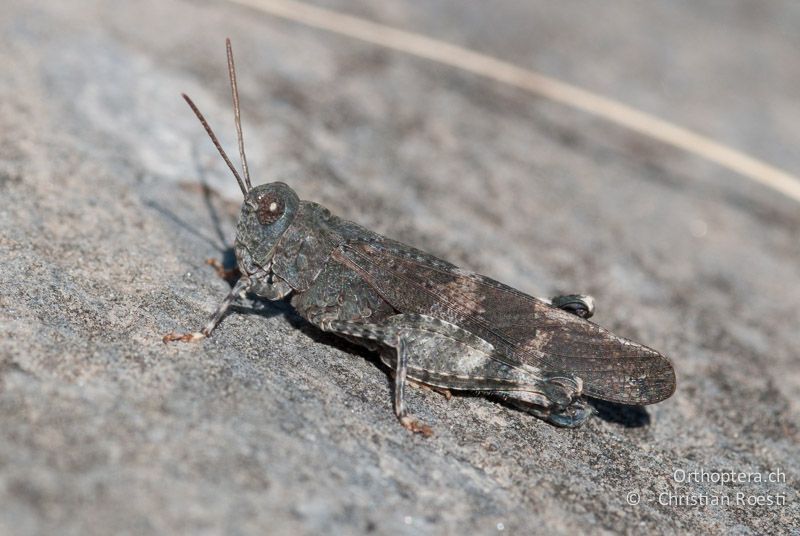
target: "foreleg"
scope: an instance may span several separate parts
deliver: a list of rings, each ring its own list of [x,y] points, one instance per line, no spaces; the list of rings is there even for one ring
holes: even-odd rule
[[[242,277],[237,282],[200,331],[180,334],[181,333],[171,332],[165,335],[162,339],[164,343],[175,341],[189,342],[199,340],[210,335],[213,330],[219,323],[234,300],[241,294],[248,291],[251,285],[250,279]]]

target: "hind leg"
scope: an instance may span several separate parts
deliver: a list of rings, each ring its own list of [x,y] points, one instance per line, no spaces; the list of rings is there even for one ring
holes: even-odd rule
[[[401,314],[390,317],[380,324],[366,324],[328,319],[323,313],[310,315],[309,319],[324,330],[347,336],[378,341],[383,347],[380,359],[394,370],[394,404],[397,417],[407,429],[428,435],[429,428],[408,415],[405,402],[405,387],[411,379],[438,388],[477,391],[501,397],[516,406],[557,425],[568,426],[573,422],[582,422],[586,418],[579,405],[570,408],[583,391],[581,379],[568,375],[551,375],[531,366],[513,366],[506,363],[495,353],[492,345],[456,325],[424,315]]]
[[[419,389],[436,393],[444,396],[447,401],[451,400],[453,395],[451,389],[425,384],[425,383],[411,378],[407,378],[407,385]],[[393,360],[393,356],[388,356],[382,355],[381,360],[385,363]],[[395,374],[394,368],[389,371],[393,380],[394,380]]]
[[[581,395],[582,391],[582,383],[579,378],[554,376],[541,383],[539,391],[496,391],[492,393],[505,402],[546,421],[557,426],[571,428],[579,427],[593,414],[593,410]]]
[[[556,296],[550,299],[550,303],[555,307],[559,308],[576,315],[582,318],[587,319],[593,316],[595,311],[595,301],[593,297],[588,295],[571,294],[573,295],[564,295]]]
[[[575,400],[572,404],[558,411],[551,412],[549,416],[544,419],[549,422],[560,427],[571,428],[576,428],[582,426],[595,412],[593,408],[582,397]]]
[[[406,334],[400,333],[392,343],[396,351],[396,361],[394,391],[394,404],[395,412],[401,424],[410,431],[428,436],[432,435],[432,430],[428,425],[409,415],[405,403],[405,389],[407,381],[408,366],[409,354]]]
[[[527,393],[517,393],[499,392],[495,394],[503,401],[556,426],[567,428],[577,428],[584,424],[586,420],[594,414],[593,408],[587,403],[583,397],[578,397],[562,407],[542,405],[539,397],[529,397]]]

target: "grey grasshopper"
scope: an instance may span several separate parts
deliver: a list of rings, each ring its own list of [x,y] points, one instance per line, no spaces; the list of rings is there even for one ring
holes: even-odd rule
[[[235,252],[241,277],[200,332],[166,335],[163,340],[196,340],[210,335],[234,300],[246,292],[271,301],[289,297],[295,310],[312,325],[378,351],[382,361],[394,372],[394,410],[402,425],[414,432],[430,435],[430,428],[407,413],[404,395],[408,382],[422,384],[449,395],[450,390],[478,392],[499,399],[558,426],[577,427],[594,412],[585,397],[632,405],[646,405],[664,400],[674,393],[676,382],[672,363],[657,351],[621,337],[587,320],[595,310],[591,296],[569,295],[546,299],[533,297],[484,276],[461,269],[445,261],[340,218],[318,203],[300,200],[291,187],[279,181],[252,187],[244,152],[233,56],[227,41],[228,65],[242,168],[243,180],[197,107],[184,95],[238,182],[244,197],[235,238]]]

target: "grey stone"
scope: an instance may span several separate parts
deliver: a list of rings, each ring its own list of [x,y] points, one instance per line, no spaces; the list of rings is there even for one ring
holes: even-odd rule
[[[17,534],[200,533],[385,533],[788,532],[800,526],[798,421],[799,407],[800,210],[792,201],[706,162],[561,106],[439,65],[218,2],[10,2],[0,14],[0,532]],[[598,301],[596,322],[672,356],[679,386],[671,400],[642,410],[600,405],[600,415],[580,430],[562,430],[484,398],[410,391],[410,409],[435,428],[433,439],[411,436],[392,413],[389,378],[373,355],[309,327],[287,305],[244,300],[209,339],[195,344],[162,345],[164,332],[199,328],[229,288],[203,261],[227,256],[239,203],[238,188],[178,94],[193,96],[232,153],[236,153],[222,42],[231,35],[237,55],[246,141],[255,183],[284,179],[301,194],[352,220],[533,294],[592,293]],[[600,91],[762,156],[787,169],[800,169],[800,122],[795,120],[800,73],[797,57],[800,11],[794,2],[602,3],[510,2],[495,6],[449,2],[326,2],[337,9],[459,43]],[[779,483],[677,482],[674,471],[783,472]],[[735,503],[721,506],[661,505],[660,493],[726,495]],[[785,495],[784,506],[736,505],[738,492],[748,497]],[[642,496],[634,507],[625,500],[632,491]]]

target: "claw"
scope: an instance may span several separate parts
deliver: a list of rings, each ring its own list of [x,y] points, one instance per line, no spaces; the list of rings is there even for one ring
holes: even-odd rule
[[[399,419],[401,424],[408,430],[414,433],[419,433],[425,437],[431,437],[433,434],[433,429],[429,426],[422,422],[412,417],[408,416],[404,416]]]
[[[238,278],[240,276],[240,272],[238,266],[227,270],[216,258],[209,258],[204,262],[208,265],[214,268],[218,276],[223,279],[227,281]]]
[[[171,332],[163,336],[162,340],[164,344],[177,341],[184,342],[192,342],[203,339],[207,336],[200,332],[195,332],[187,333],[183,334],[174,332]]]

